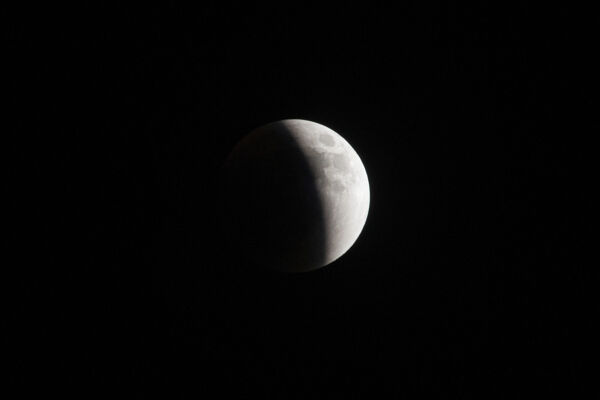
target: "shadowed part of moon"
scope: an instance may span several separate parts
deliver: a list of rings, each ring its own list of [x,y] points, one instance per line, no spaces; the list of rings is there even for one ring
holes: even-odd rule
[[[274,123],[261,128],[242,140],[229,157],[225,165],[223,200],[224,200],[227,236],[233,238],[239,247],[252,258],[275,268],[292,272],[306,271],[306,266],[320,267],[326,263],[327,230],[323,204],[317,185],[317,177],[314,172],[314,167],[310,164],[305,151],[285,124]],[[327,138],[321,140],[333,142],[333,138]]]

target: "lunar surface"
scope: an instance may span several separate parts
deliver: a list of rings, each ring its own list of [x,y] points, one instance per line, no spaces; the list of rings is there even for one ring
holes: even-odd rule
[[[304,272],[316,269],[331,263],[348,251],[360,234],[366,221],[370,199],[369,185],[366,171],[358,155],[346,140],[328,127],[307,120],[289,119],[274,122],[256,129],[240,141],[229,156],[225,164],[223,182],[223,198],[225,229],[228,236],[234,239],[239,249],[256,262],[278,270],[292,272]]]

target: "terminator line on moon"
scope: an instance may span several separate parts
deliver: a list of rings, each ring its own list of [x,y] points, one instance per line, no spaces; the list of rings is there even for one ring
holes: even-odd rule
[[[223,198],[225,228],[228,235],[235,239],[238,248],[257,263],[285,272],[304,272],[320,268],[338,259],[353,245],[363,229],[369,209],[370,195],[367,173],[359,156],[345,139],[329,128],[314,122],[298,119],[287,119],[270,123],[254,130],[237,144],[226,160],[223,179]]]

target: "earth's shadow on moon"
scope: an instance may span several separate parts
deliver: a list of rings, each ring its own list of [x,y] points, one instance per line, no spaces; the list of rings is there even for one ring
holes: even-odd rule
[[[317,178],[300,144],[295,140],[291,130],[283,124],[271,123],[252,131],[237,144],[224,162],[220,171],[218,213],[220,220],[220,238],[226,250],[225,257],[235,258],[247,268],[268,273],[274,271],[289,273],[304,272],[317,269],[325,264],[327,247],[327,231],[325,211],[322,198],[317,186]]]

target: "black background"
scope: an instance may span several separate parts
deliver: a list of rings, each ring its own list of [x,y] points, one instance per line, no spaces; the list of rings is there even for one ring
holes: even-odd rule
[[[13,235],[26,247],[20,254],[13,310],[18,318],[14,377],[23,395],[39,391],[80,397],[147,398],[196,398],[214,393],[239,398],[266,394],[278,398],[310,398],[328,395],[384,394],[412,398],[515,398],[564,393],[588,393],[593,370],[585,367],[590,358],[585,340],[599,307],[591,300],[594,272],[583,256],[592,226],[587,215],[590,159],[586,135],[593,132],[590,51],[585,42],[592,25],[570,10],[536,8],[521,1],[519,8],[413,3],[387,8],[353,6],[308,8],[304,5],[264,8],[204,4],[195,7],[71,8],[26,11],[24,21],[8,23],[13,103],[17,105],[14,183],[11,199],[20,227]],[[352,250],[327,268],[303,275],[284,275],[260,269],[232,250],[218,232],[217,187],[220,164],[237,141],[255,127],[282,118],[302,118],[322,123],[344,136],[362,157],[371,184],[371,206],[366,226]]]

